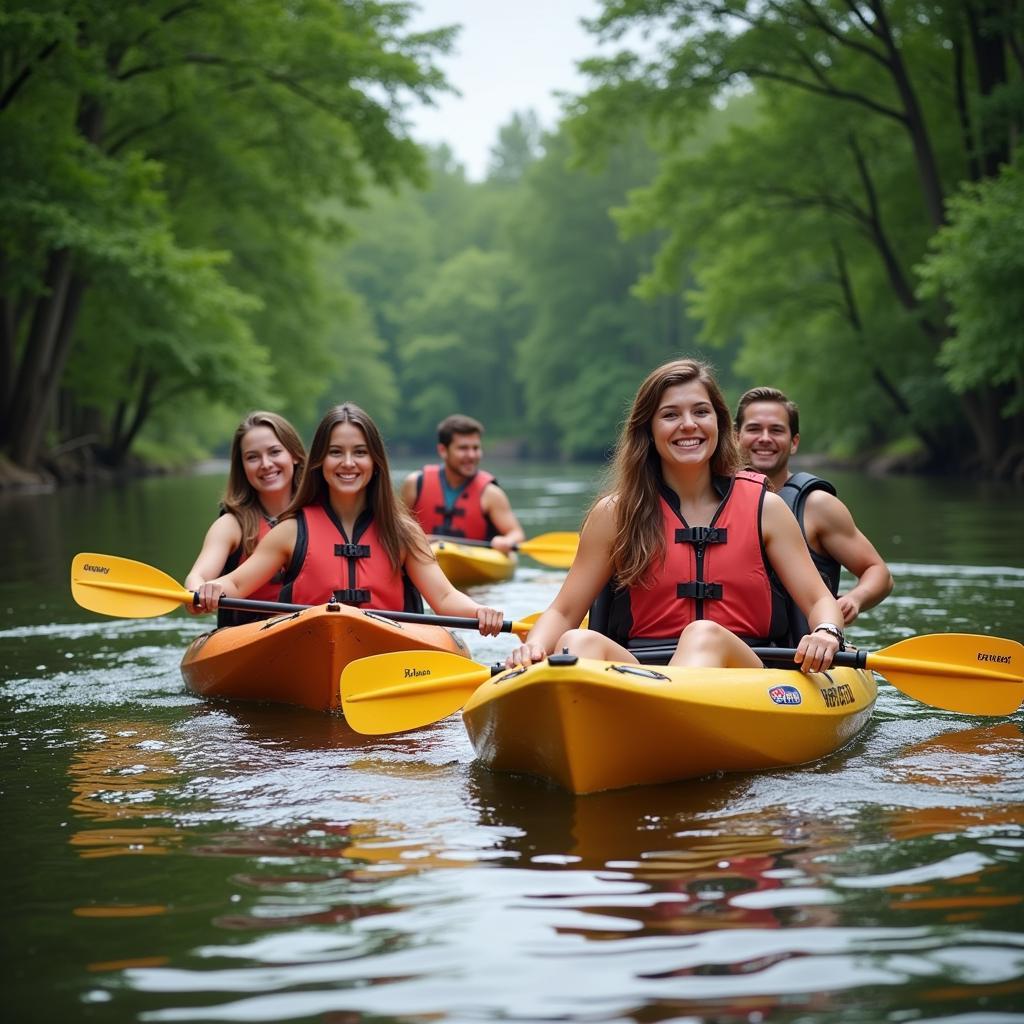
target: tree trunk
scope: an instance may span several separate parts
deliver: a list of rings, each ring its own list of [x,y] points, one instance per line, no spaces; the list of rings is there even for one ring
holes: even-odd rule
[[[107,462],[113,468],[121,468],[137,436],[154,408],[154,396],[159,377],[154,370],[145,370],[143,374],[135,409],[127,428],[124,427],[124,413],[128,410],[122,405],[118,423],[118,430],[107,451]]]
[[[14,460],[30,469],[34,464],[34,458],[26,460],[32,446],[25,442],[34,432],[34,421],[37,416],[47,369],[54,357],[56,341],[71,278],[73,257],[69,248],[51,252],[44,278],[45,293],[36,300],[28,333],[12,392],[8,415],[5,442]]]
[[[976,7],[970,3],[966,4],[965,11],[977,76],[978,89],[981,97],[987,98],[1007,82],[1006,43],[1003,34],[994,27],[1006,16],[996,3],[982,2]],[[984,176],[993,177],[997,175],[1002,164],[1008,162],[1010,157],[1009,134],[995,132],[982,121],[977,135],[978,157]]]
[[[46,426],[53,413],[59,388],[87,283],[80,277],[72,277],[65,287],[58,320],[49,342],[47,361],[40,366],[38,376],[34,382],[34,393],[31,406],[26,408],[16,436],[12,438],[11,450],[14,461],[28,468],[33,468],[37,465]]]
[[[924,201],[930,222],[936,229],[945,223],[944,194],[938,165],[925,119],[903,58],[899,42],[894,38],[885,10],[885,0],[872,0],[870,6],[876,18],[878,28],[877,32],[886,49],[890,73],[902,104],[907,132],[910,137]]]

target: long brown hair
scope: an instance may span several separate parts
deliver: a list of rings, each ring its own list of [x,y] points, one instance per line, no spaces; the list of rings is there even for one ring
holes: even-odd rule
[[[318,425],[310,448],[309,459],[295,495],[282,517],[294,516],[301,507],[319,504],[329,504],[329,487],[321,469],[329,449],[332,430],[340,423],[350,422],[362,431],[375,469],[366,493],[367,506],[371,511],[383,547],[395,571],[401,568],[404,552],[424,561],[433,558],[423,532],[395,495],[391,482],[389,465],[385,445],[380,431],[370,416],[355,403],[345,402],[328,410]]]
[[[715,411],[718,428],[718,441],[709,468],[713,476],[731,476],[741,468],[742,462],[733,431],[730,410],[708,364],[694,359],[677,359],[664,364],[650,373],[638,390],[617,442],[612,462],[609,487],[603,496],[612,495],[615,499],[616,534],[611,555],[613,569],[620,585],[632,585],[642,578],[650,566],[664,559],[665,547],[660,500],[660,459],[654,445],[651,424],[665,391],[672,386],[697,382],[704,386]]]
[[[258,493],[247,478],[242,457],[242,441],[249,431],[258,427],[269,427],[292,458],[295,465],[291,487],[293,497],[306,461],[306,453],[302,442],[294,427],[284,418],[272,412],[257,410],[247,414],[237,427],[231,443],[229,473],[224,496],[221,503],[224,510],[235,516],[241,527],[243,552],[250,555],[257,542],[261,521],[266,513],[260,503]]]

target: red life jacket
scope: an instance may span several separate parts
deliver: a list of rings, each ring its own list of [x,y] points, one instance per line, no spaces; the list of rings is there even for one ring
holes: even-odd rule
[[[297,532],[296,543],[281,592],[281,601],[314,605],[335,602],[371,609],[422,611],[422,599],[402,569],[394,570],[382,545],[370,511],[365,509],[355,524],[352,542],[348,538],[340,522],[328,506],[318,504],[304,507],[296,515]]]
[[[741,471],[731,480],[717,481],[726,491],[708,527],[689,527],[679,510],[677,495],[664,487],[661,500],[666,548],[665,562],[649,570],[642,582],[616,593],[607,633],[621,643],[639,639],[677,640],[683,629],[698,618],[717,622],[754,646],[779,641],[786,635],[785,597],[765,553],[761,524],[761,513],[767,478],[757,473]]]
[[[467,482],[456,497],[452,507],[446,506],[444,490],[441,481],[442,465],[424,466],[417,481],[417,490],[413,513],[427,535],[461,537],[471,540],[489,540],[499,533],[483,510],[481,502],[482,494],[487,485],[497,480],[485,471],[479,470]]]
[[[217,628],[268,618],[274,613],[248,612],[217,608]],[[269,580],[248,596],[248,599],[263,601],[281,601],[280,595],[284,572],[278,572]],[[244,551],[242,544],[237,547],[229,556],[220,574],[225,575],[236,568],[249,557]],[[272,525],[265,516],[261,516],[256,540],[257,544],[267,535]]]

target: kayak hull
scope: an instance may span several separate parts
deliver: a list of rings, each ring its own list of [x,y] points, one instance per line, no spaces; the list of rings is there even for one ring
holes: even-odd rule
[[[870,720],[877,691],[872,674],[863,670],[841,669],[809,675],[785,669],[701,669],[628,665],[580,659],[574,665],[545,663],[503,673],[479,687],[464,707],[463,719],[479,760],[492,770],[536,775],[577,794],[695,778],[714,773],[755,771],[811,762],[827,756],[848,743]]]
[[[516,560],[511,556],[493,548],[468,545],[445,539],[432,541],[431,546],[440,567],[451,583],[458,588],[501,582],[511,578],[515,572]]]
[[[187,688],[202,697],[293,704],[320,711],[340,711],[340,674],[351,660],[401,650],[436,650],[469,656],[468,648],[456,634],[441,626],[412,623],[396,623],[373,612],[336,604],[313,607],[261,621],[218,629],[197,637],[186,651],[180,666]]]

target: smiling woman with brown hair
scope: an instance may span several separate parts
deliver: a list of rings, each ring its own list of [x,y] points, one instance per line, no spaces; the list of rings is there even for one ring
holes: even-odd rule
[[[228,479],[219,517],[208,530],[199,553],[185,580],[187,589],[196,590],[207,580],[230,572],[249,557],[260,539],[266,536],[292,501],[306,460],[306,453],[299,435],[287,420],[271,411],[252,411],[236,427],[230,450]],[[261,618],[266,615],[218,609],[218,626],[224,626]],[[254,600],[279,601],[281,580],[270,579],[250,595]]]
[[[753,668],[761,664],[750,648],[782,640],[786,636],[784,585],[814,626],[799,642],[795,659],[806,672],[826,669],[843,643],[841,610],[813,567],[793,516],[760,474],[742,471],[728,406],[707,364],[682,358],[657,367],[640,386],[617,444],[610,489],[593,504],[583,527],[578,554],[558,595],[522,644],[508,659],[508,665],[531,664],[557,649],[602,660],[636,661],[629,647],[676,645],[670,664]],[[602,631],[576,628],[606,586],[610,605]]]

